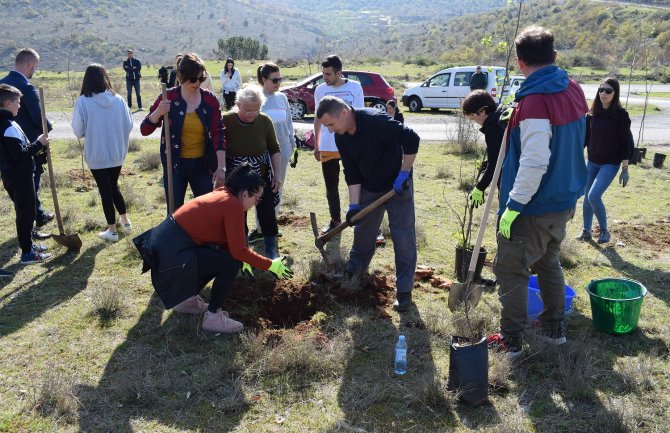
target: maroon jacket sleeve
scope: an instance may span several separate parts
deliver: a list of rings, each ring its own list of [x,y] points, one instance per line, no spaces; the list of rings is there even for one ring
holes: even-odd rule
[[[222,120],[221,109],[218,99],[212,93],[205,89],[201,89],[202,98],[205,98],[206,103],[212,110],[212,123],[209,125],[212,138],[212,144],[215,151],[226,150],[225,136],[224,131],[225,127]]]
[[[150,108],[149,113],[143,120],[140,127],[141,134],[144,136],[147,136],[153,133],[157,128],[162,126],[163,117],[161,117],[158,122],[154,124],[150,121],[149,116],[155,111],[157,107],[160,103],[162,99],[162,95],[159,94],[155,101]]]

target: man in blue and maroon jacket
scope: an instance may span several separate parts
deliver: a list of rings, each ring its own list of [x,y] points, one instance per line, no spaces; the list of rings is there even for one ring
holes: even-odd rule
[[[569,78],[566,72],[555,66],[554,35],[542,27],[529,27],[515,39],[518,65],[526,79],[516,94],[517,105],[509,122],[507,151],[503,164],[500,186],[500,217],[497,255],[493,269],[500,284],[499,296],[502,306],[500,325],[501,333],[489,338],[513,358],[521,354],[523,330],[527,320],[527,306],[529,272],[537,273],[544,307],[539,317],[540,325],[539,331],[541,339],[556,345],[565,343],[564,316],[565,283],[559,259],[561,243],[566,234],[566,224],[573,217],[577,200],[583,193],[586,177],[583,149],[585,133],[585,115],[588,110],[583,91],[577,83]]]

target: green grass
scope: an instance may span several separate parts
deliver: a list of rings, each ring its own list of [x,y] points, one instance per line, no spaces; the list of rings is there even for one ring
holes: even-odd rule
[[[566,282],[577,290],[576,311],[568,320],[568,345],[553,350],[531,340],[525,358],[513,368],[491,353],[491,405],[477,409],[459,405],[446,387],[449,365],[449,339],[460,327],[446,307],[447,292],[419,282],[415,290],[416,308],[401,317],[391,311],[389,320],[365,303],[347,304],[323,292],[321,310],[306,327],[248,332],[238,337],[201,335],[196,319],[165,310],[153,293],[149,275],[140,273],[141,263],[127,235],[115,244],[105,243],[95,236],[106,224],[90,173],[82,180],[77,158],[66,157],[67,141],[57,141],[53,144],[61,208],[66,215],[65,233],[78,233],[84,243],[80,252],[68,252],[48,240],[55,257],[43,265],[19,266],[11,203],[4,191],[0,196],[0,220],[5,228],[0,237],[0,266],[16,273],[12,280],[0,280],[0,432],[301,432],[367,431],[372,432],[462,432],[669,431],[667,409],[670,405],[670,259],[669,170],[651,168],[649,159],[630,169],[631,184],[622,190],[615,182],[605,194],[614,242],[603,247],[569,240],[565,243]],[[460,157],[445,153],[443,142],[423,145],[416,163],[416,197],[417,229],[426,234],[419,249],[419,263],[436,268],[436,273],[453,279],[456,224],[447,204],[461,202],[457,188]],[[303,154],[296,169],[289,169],[286,192],[295,198],[282,209],[290,223],[281,226],[280,250],[296,269],[295,287],[309,282],[307,276],[321,263],[307,219],[310,211],[315,211],[321,224],[327,221],[327,209],[320,168],[310,155]],[[627,336],[607,336],[593,329],[585,286],[591,279],[608,276],[632,278],[643,282],[651,292],[644,302],[639,330]],[[155,140],[141,141],[141,151],[130,153],[120,183],[135,196],[128,213],[139,234],[165,218],[159,170],[140,171],[134,161],[159,147]],[[409,346],[409,373],[399,378],[392,373],[393,348],[398,332],[405,333]],[[488,291],[477,310],[482,328],[494,331],[499,313],[496,294]],[[378,250],[370,267],[384,276],[393,276],[393,249],[391,242]],[[268,301],[263,296],[228,306],[233,318]],[[119,291],[124,299],[113,298],[114,315],[100,314],[101,291]],[[245,279],[236,296],[243,296],[245,285],[266,283],[268,294],[285,288],[259,272],[257,283]],[[568,226],[568,239],[581,231],[581,200],[575,218]],[[343,233],[339,247],[346,255],[352,239],[350,230]],[[495,247],[492,222],[484,242],[492,253]],[[50,209],[48,187],[40,195]],[[341,194],[346,204],[346,187],[341,185]],[[487,266],[484,277],[494,277]]]

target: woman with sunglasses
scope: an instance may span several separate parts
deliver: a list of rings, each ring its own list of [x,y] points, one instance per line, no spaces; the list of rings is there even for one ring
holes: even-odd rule
[[[269,116],[272,120],[276,135],[280,145],[281,165],[281,173],[279,195],[281,201],[281,194],[284,188],[287,169],[290,157],[296,147],[294,131],[291,113],[289,103],[286,95],[278,91],[284,78],[280,75],[280,68],[274,63],[267,63],[258,67],[257,72],[257,78],[259,83],[262,87],[265,100],[261,107],[261,111]],[[279,209],[280,203],[276,205],[276,214],[279,215]]]
[[[222,90],[225,107],[227,111],[231,109],[235,102],[236,94],[242,86],[242,79],[239,70],[235,68],[235,63],[232,58],[228,58],[223,69],[220,71],[220,77],[222,84]]]
[[[484,203],[484,191],[491,183],[504,135],[505,125],[500,120],[502,113],[494,99],[486,90],[480,89],[469,92],[462,101],[462,110],[464,115],[474,122],[481,126],[480,131],[484,134],[486,146],[487,158],[487,162],[480,167],[479,173],[484,172],[484,174],[473,189],[470,195],[470,199],[472,206],[477,207]]]
[[[282,171],[280,150],[272,120],[267,114],[261,112],[261,107],[266,99],[261,87],[254,85],[247,85],[236,94],[236,105],[231,111],[224,113],[223,118],[227,148],[226,157],[226,164],[229,171],[244,163],[248,163],[261,175],[268,186],[264,189],[263,194],[255,208],[263,235],[265,246],[265,255],[272,259],[278,257],[277,248],[277,237],[278,231],[275,207],[279,201],[278,193],[281,187]]]
[[[598,243],[608,243],[611,237],[608,227],[606,211],[602,197],[621,167],[619,178],[620,186],[625,187],[629,180],[628,167],[634,144],[632,133],[630,129],[631,121],[627,112],[622,106],[619,99],[620,93],[620,84],[616,78],[608,77],[600,85],[596,96],[592,104],[590,112],[587,116],[585,145],[588,154],[587,169],[587,176],[583,206],[583,231],[577,240],[588,241],[592,239],[592,225],[594,213],[600,228]]]
[[[147,136],[154,132],[156,128],[163,125],[163,117],[167,112],[170,123],[170,140],[172,156],[172,167],[174,210],[178,209],[184,202],[186,190],[189,185],[195,197],[211,192],[213,182],[216,187],[222,186],[226,171],[225,160],[225,142],[220,104],[216,96],[209,91],[201,88],[201,83],[205,81],[207,74],[204,64],[196,53],[188,53],[181,59],[178,69],[179,86],[167,90],[167,100],[162,102],[162,95],[158,96],[141,125],[141,134]],[[168,196],[165,131],[163,127],[160,147],[166,202]]]

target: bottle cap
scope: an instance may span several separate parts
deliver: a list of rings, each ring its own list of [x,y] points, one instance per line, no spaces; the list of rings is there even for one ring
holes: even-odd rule
[[[399,337],[399,341],[405,341],[405,337],[404,335],[400,335]]]

